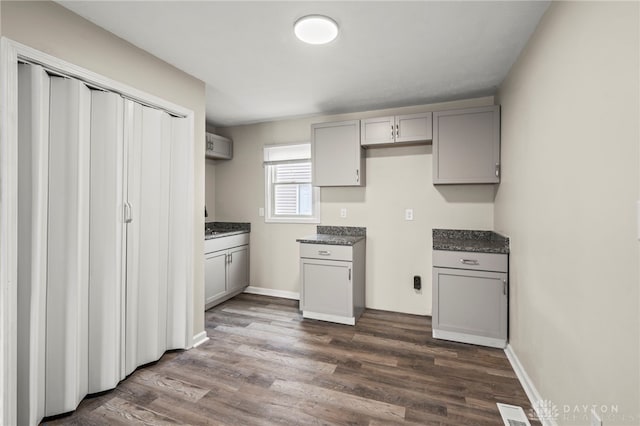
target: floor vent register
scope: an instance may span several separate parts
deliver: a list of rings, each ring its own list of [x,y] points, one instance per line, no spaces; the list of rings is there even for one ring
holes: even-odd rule
[[[497,403],[498,408],[499,410],[505,426],[531,426],[522,407],[507,404]]]

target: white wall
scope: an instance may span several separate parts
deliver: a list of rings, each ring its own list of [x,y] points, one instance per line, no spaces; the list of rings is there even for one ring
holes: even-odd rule
[[[492,185],[433,187],[432,182],[432,145],[369,149],[366,153],[366,188],[321,188],[321,220],[323,225],[367,226],[367,307],[425,315],[431,314],[431,276],[432,228],[461,228],[492,229],[494,189]],[[230,161],[217,161],[215,167],[216,220],[247,221],[252,223],[251,242],[251,286],[299,293],[299,249],[296,238],[315,233],[315,225],[281,224],[266,224],[257,210],[264,205],[263,145],[309,141],[311,123],[493,104],[493,97],[457,102],[335,116],[312,117],[219,129],[218,133],[231,137],[234,142],[234,158]],[[422,275],[423,288],[420,292],[413,289],[413,275]],[[404,208],[414,208],[414,221],[404,221]],[[339,217],[340,208],[348,208],[347,219]]]
[[[500,89],[499,97],[502,108],[502,180],[497,193],[495,207],[495,227],[511,237],[510,280],[510,343],[541,396],[560,406],[560,424],[588,424],[581,408],[577,419],[564,416],[564,406],[591,404],[619,407],[619,415],[603,424],[640,424],[640,371],[639,254],[636,219],[636,201],[639,197],[639,77],[640,28],[638,3],[590,2],[554,2]]]
[[[0,5],[1,11],[1,35],[115,80],[129,85],[192,110],[195,114],[194,153],[195,210],[194,215],[194,253],[194,334],[204,330],[204,295],[203,258],[197,255],[204,250],[202,234],[204,197],[204,163],[205,89],[204,83],[196,79],[106,31],[51,1],[9,1],[1,0]]]

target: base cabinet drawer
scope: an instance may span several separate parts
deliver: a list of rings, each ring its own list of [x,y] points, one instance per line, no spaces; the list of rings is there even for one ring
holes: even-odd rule
[[[433,306],[432,319],[433,337],[494,347],[505,348],[507,339],[508,313],[508,273],[443,268],[435,267],[433,271]]]

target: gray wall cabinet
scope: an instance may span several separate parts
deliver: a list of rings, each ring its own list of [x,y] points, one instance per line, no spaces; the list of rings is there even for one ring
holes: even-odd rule
[[[311,124],[311,137],[313,185],[321,187],[326,186],[365,186],[365,158],[363,150],[360,145],[360,120]]]
[[[500,348],[506,347],[508,327],[508,255],[434,250],[433,255],[433,304],[432,321],[433,337],[443,339]]]
[[[229,139],[222,136],[217,135],[210,133],[206,133],[206,157],[210,159],[223,159],[228,160],[232,159],[233,155],[233,142]]]
[[[500,179],[500,106],[490,106],[459,110],[433,112],[433,184],[462,184],[499,183]]]
[[[361,145],[365,147],[386,146],[403,143],[411,143],[426,142],[432,140],[432,112],[372,118],[361,120]]]
[[[205,240],[205,310],[210,308],[242,292],[249,284],[249,233]]]
[[[304,318],[309,318],[345,324],[354,325],[364,310],[365,298],[365,240],[350,246],[345,246],[301,243],[300,250],[301,290],[300,305]]]

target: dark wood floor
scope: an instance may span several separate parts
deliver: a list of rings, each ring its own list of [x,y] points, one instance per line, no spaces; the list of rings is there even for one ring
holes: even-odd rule
[[[206,312],[206,329],[211,340],[193,350],[168,353],[157,363],[137,370],[114,390],[84,400],[74,414],[46,422],[46,424],[101,425],[164,424],[223,425],[295,425],[318,424],[356,425],[502,425],[495,402],[520,405],[529,413],[530,406],[523,390],[502,350],[432,340],[429,318],[367,309],[355,327],[301,319],[297,301],[243,294]]]

